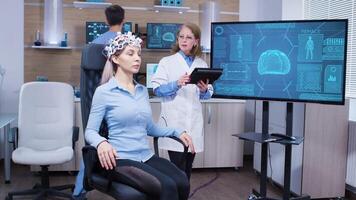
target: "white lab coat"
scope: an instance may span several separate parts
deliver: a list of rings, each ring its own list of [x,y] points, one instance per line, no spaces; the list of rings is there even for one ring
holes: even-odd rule
[[[194,84],[189,84],[179,89],[174,97],[162,97],[161,112],[159,122],[160,125],[176,128],[186,131],[192,138],[196,153],[197,152],[202,152],[204,148],[204,138],[202,108],[199,98],[200,92],[198,87]],[[191,67],[189,67],[181,54],[177,53],[176,54],[162,58],[159,63],[156,73],[153,76],[151,80],[154,89],[163,84],[178,80],[183,75],[187,72],[189,74],[196,68],[209,68],[206,62],[200,58],[196,57]],[[159,140],[159,148],[169,150],[181,152],[183,151],[182,145],[175,141],[167,138],[163,138]]]

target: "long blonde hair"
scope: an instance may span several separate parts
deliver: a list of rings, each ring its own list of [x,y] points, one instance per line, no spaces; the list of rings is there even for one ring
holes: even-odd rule
[[[109,59],[106,60],[108,61],[106,61],[102,75],[100,84],[102,85],[103,84],[109,81],[114,75],[113,65]]]
[[[110,80],[116,73],[119,66],[117,65],[119,64],[114,63],[112,59],[114,55],[115,56],[119,56],[123,51],[126,47],[124,49],[116,51],[115,54],[110,56],[107,60],[104,67],[101,79],[101,83],[99,84],[104,84]]]

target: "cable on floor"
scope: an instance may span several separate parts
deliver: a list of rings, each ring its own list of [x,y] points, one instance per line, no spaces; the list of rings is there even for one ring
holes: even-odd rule
[[[193,190],[189,196],[189,199],[193,197],[197,191],[198,191],[208,186],[217,180],[220,176],[220,173],[219,175],[218,171],[215,170],[216,174],[215,172],[215,177],[212,178],[212,179],[205,183],[199,186]]]

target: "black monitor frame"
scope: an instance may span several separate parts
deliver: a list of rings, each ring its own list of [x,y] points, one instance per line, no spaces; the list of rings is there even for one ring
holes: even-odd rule
[[[173,47],[165,48],[161,47],[163,48],[156,48],[148,47],[149,42],[148,27],[150,24],[157,24],[162,25],[166,24],[167,25],[172,25],[170,24],[175,25],[181,26],[184,24],[178,23],[150,23],[152,22],[146,24],[147,39],[146,40],[146,48],[149,49],[170,49]],[[173,44],[174,46],[175,41]]]
[[[312,100],[295,99],[266,97],[246,96],[237,96],[223,95],[219,95],[213,94],[212,98],[217,98],[240,99],[251,100],[274,101],[293,102],[316,103],[322,104],[339,105],[344,105],[345,103],[346,78],[346,74],[347,68],[346,64],[347,62],[347,58],[348,26],[348,19],[319,19],[317,20],[289,20],[267,21],[247,21],[225,22],[211,22],[211,49],[210,56],[211,68],[215,68],[212,65],[213,61],[214,49],[214,36],[213,38],[214,32],[213,25],[240,24],[253,24],[260,23],[258,24],[269,23],[291,23],[314,22],[345,22],[345,32],[344,39],[345,37],[344,54],[344,60],[343,65],[344,63],[343,81],[342,85],[343,89],[342,94],[342,101]]]

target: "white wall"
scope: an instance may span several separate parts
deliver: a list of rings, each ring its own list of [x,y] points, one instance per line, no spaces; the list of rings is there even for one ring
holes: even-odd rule
[[[240,6],[239,17],[240,21],[258,21],[262,20],[266,21],[271,20],[278,20],[282,19],[282,0],[240,0]]]
[[[3,84],[0,83],[0,113],[18,113],[18,108],[19,90],[24,81],[24,0],[1,0],[0,13],[0,24],[1,28],[0,35],[0,64],[5,70],[5,74]],[[3,147],[3,143],[4,141],[2,132],[0,132],[0,147]],[[3,148],[0,148],[0,158],[3,158]]]
[[[6,71],[4,78],[3,84],[0,89],[0,113],[18,113],[18,102],[19,90],[24,81],[24,0],[2,0],[0,8],[0,24],[1,28],[0,35],[0,64]]]
[[[354,121],[356,121],[356,99],[350,99],[349,114],[349,120]]]
[[[303,0],[282,0],[282,19],[285,20],[302,20],[304,17],[304,7]]]

